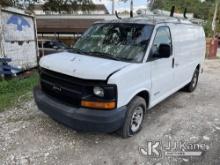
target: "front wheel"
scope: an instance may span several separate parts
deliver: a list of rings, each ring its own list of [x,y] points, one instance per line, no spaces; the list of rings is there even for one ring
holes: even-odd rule
[[[141,129],[144,117],[144,114],[146,110],[146,101],[141,97],[137,96],[129,103],[128,108],[126,115],[126,117],[123,125],[118,131],[118,132],[123,138],[127,138],[132,136],[140,131]]]
[[[185,85],[187,86],[183,89],[188,92],[193,92],[196,88],[198,83],[199,73],[199,69],[197,68],[194,73],[193,76],[193,77],[190,83],[187,85]]]

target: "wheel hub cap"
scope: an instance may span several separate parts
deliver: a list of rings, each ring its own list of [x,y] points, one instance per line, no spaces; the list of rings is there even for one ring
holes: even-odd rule
[[[139,129],[143,119],[143,108],[139,106],[139,107],[136,108],[132,116],[131,123],[131,129],[134,133],[135,132]]]
[[[197,80],[197,74],[195,74],[193,78],[192,85],[194,88],[196,86]]]

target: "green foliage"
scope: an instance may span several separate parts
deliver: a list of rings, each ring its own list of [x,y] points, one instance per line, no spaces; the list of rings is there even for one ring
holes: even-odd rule
[[[211,36],[212,34],[211,25],[214,13],[215,7],[215,0],[207,0],[203,2],[202,2],[199,0],[155,0],[155,2],[153,6],[153,9],[159,9],[166,10],[170,10],[172,6],[175,6],[176,8],[176,12],[184,12],[184,9],[187,8],[187,11],[191,13],[194,13],[194,17],[196,18],[205,20],[207,22],[204,26],[206,33],[207,36]],[[217,31],[219,31],[220,30],[220,26],[219,22],[220,18],[220,5],[219,7],[218,17],[217,24]]]
[[[11,80],[5,81],[7,80],[0,81],[0,112],[5,110],[5,109],[10,107],[16,104],[21,96],[25,95],[28,92],[32,91],[33,87],[37,84],[38,80],[38,75],[39,74],[35,73],[34,74],[27,78],[16,78]],[[29,99],[24,97],[23,99]]]
[[[1,0],[0,3],[0,5],[4,7],[7,6],[13,6],[13,0]]]
[[[200,0],[155,0],[155,2],[153,6],[153,8],[163,9],[166,10],[170,10],[172,6],[175,6],[176,8],[176,12],[183,12],[186,7],[189,13],[194,13],[195,17],[196,18],[203,19],[207,19],[211,16],[213,15],[213,10],[215,6],[214,0],[207,1],[202,3]]]
[[[45,11],[49,11],[56,12],[60,14],[63,12],[67,13],[71,13],[78,10],[87,11],[89,14],[89,11],[94,9],[95,7],[95,6],[92,1],[93,0],[47,0],[45,4],[43,6],[43,10]]]
[[[29,8],[29,6],[33,5],[39,1],[37,0],[0,0],[0,5],[4,7],[8,7],[8,6],[20,8]]]
[[[212,37],[213,35],[212,26],[212,22],[213,21],[209,20],[204,24],[204,30],[206,34],[206,37]]]

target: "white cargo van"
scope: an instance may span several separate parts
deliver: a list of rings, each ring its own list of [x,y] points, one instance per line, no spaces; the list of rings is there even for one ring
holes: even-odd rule
[[[159,16],[147,17],[140,16],[138,17],[109,21],[98,22],[88,29],[75,45],[72,52],[59,53],[43,57],[40,61],[40,86],[34,89],[34,96],[39,109],[58,121],[77,130],[84,131],[93,131],[110,132],[117,131],[124,137],[129,137],[138,132],[141,128],[146,111],[177,91],[183,88],[187,91],[191,92],[195,90],[205,56],[205,35],[202,27],[198,25],[192,24],[189,20],[170,17]]]

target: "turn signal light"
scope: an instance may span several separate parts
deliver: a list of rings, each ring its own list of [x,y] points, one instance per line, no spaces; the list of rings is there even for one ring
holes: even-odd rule
[[[89,108],[93,108],[102,109],[112,110],[112,109],[116,108],[116,103],[115,101],[109,102],[102,102],[92,101],[88,101],[82,100],[81,102],[81,106]]]

